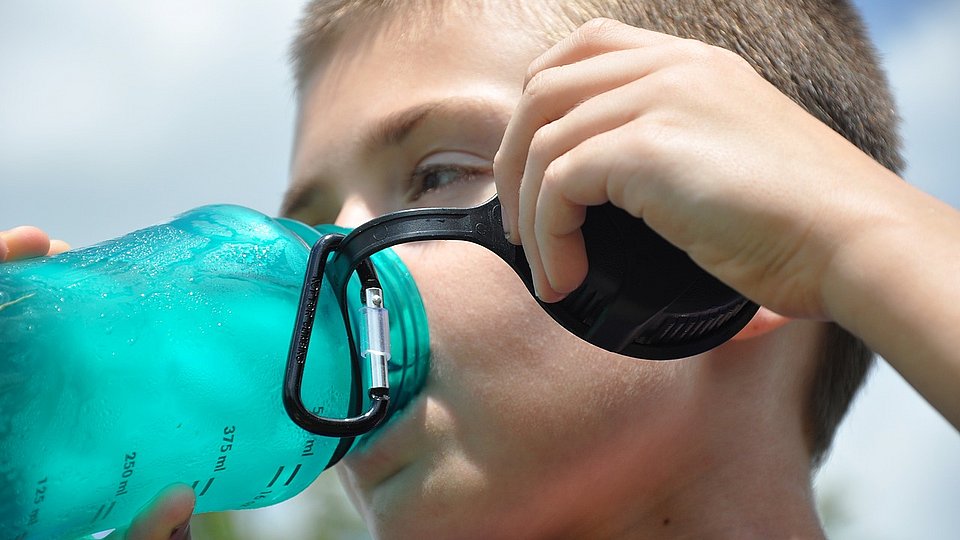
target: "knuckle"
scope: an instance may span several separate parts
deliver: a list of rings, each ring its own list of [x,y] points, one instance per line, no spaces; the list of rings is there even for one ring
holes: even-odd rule
[[[548,109],[556,94],[561,85],[564,74],[568,72],[569,66],[557,66],[538,71],[529,78],[521,97],[521,105],[526,108],[543,109]]]
[[[543,160],[551,155],[556,138],[556,129],[553,125],[548,123],[540,127],[534,134],[531,140],[528,154],[531,159]]]
[[[556,73],[564,68],[561,66],[544,67],[544,62],[543,57],[539,57],[528,66],[525,76],[524,94],[533,91],[538,93],[550,88],[550,81],[556,80]]]
[[[638,149],[637,154],[646,157],[642,160],[631,161],[632,167],[648,169],[654,168],[659,164],[659,160],[668,155],[670,150],[669,143],[677,137],[676,125],[683,122],[672,112],[666,112],[649,116],[643,123],[633,126],[628,143]]]
[[[750,73],[756,73],[754,67],[746,58],[731,50],[718,48],[717,54],[719,59],[730,65],[731,67],[736,69],[745,70]]]
[[[571,187],[571,182],[574,182],[577,175],[571,173],[571,169],[576,167],[576,163],[569,153],[558,157],[554,160],[546,167],[542,181],[541,191],[545,197],[550,198],[563,197]]]
[[[524,92],[528,91],[534,80],[542,70],[542,60],[538,56],[527,68],[524,77]]]
[[[668,96],[678,96],[686,92],[692,84],[693,77],[689,70],[676,68],[674,69],[666,69],[658,73],[655,80],[659,91]]]
[[[712,69],[727,65],[748,65],[746,61],[738,54],[728,49],[712,45],[693,39],[684,39],[678,46],[682,49],[684,57],[692,64]]]
[[[607,37],[621,28],[623,24],[613,19],[600,17],[589,20],[578,28],[573,35],[576,40],[583,42],[591,42],[596,40],[600,40]]]
[[[537,71],[528,76],[527,83],[522,98],[525,104],[536,103],[544,92],[550,88],[551,69]]]
[[[717,54],[713,51],[717,48],[700,41],[693,39],[685,39],[678,41],[677,45],[683,57],[689,62],[697,64],[707,64],[714,60]]]
[[[541,191],[551,194],[555,191],[561,179],[560,169],[563,161],[559,158],[552,162],[546,167],[543,178]]]

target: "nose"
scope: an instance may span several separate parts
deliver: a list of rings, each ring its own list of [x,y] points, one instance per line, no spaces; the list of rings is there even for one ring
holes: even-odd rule
[[[339,213],[336,218],[335,224],[343,227],[354,228],[376,217],[376,214],[372,211],[367,203],[360,196],[349,196],[344,200]]]

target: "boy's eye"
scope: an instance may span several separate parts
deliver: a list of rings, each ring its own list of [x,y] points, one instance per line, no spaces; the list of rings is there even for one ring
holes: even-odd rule
[[[448,163],[421,165],[412,172],[410,179],[410,186],[407,198],[409,202],[416,202],[425,197],[431,197],[431,204],[450,206],[470,206],[484,201],[483,196],[473,192],[480,190],[488,191],[486,184],[492,184],[492,167],[474,166]],[[457,193],[443,192],[454,186],[461,188]],[[480,182],[485,185],[472,185]]]

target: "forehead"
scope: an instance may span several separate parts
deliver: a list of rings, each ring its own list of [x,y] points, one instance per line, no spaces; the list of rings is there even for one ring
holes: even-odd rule
[[[321,51],[304,82],[304,98],[321,91],[335,90],[344,83],[354,85],[351,90],[375,90],[377,86],[410,83],[410,75],[431,73],[432,79],[416,81],[428,87],[432,82],[457,77],[476,79],[481,76],[496,80],[497,70],[509,69],[505,76],[517,78],[513,71],[520,65],[524,70],[534,56],[546,48],[547,42],[541,29],[543,19],[532,16],[529,8],[517,9],[513,2],[503,1],[479,2],[437,2],[431,7],[394,8],[390,11],[385,10],[370,20],[346,24],[335,43]],[[369,84],[364,84],[368,75],[373,75]]]
[[[308,166],[305,162],[322,151],[324,161],[356,151],[369,136],[368,130],[380,120],[403,110],[438,102],[485,102],[508,112],[512,110],[520,94],[523,78],[529,63],[546,48],[545,43],[515,17],[506,24],[504,17],[513,12],[489,8],[451,9],[423,14],[423,20],[409,24],[409,15],[364,26],[353,25],[342,34],[337,44],[320,58],[303,85],[300,102],[296,145],[294,151],[294,173]]]

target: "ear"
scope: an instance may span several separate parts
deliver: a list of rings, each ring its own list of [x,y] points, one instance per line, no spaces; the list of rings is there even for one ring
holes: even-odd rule
[[[762,306],[747,325],[731,339],[734,341],[748,340],[757,337],[765,335],[772,331],[776,330],[792,320],[788,317],[780,315]]]

